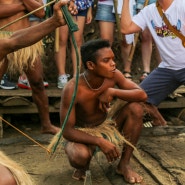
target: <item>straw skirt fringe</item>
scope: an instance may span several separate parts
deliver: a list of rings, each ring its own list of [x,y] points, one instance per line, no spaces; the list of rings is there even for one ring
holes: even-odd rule
[[[7,55],[7,58],[9,62],[8,68],[8,72],[12,73],[10,74],[15,74],[18,72],[21,74],[25,69],[26,71],[29,67],[33,68],[34,66],[34,62],[35,62],[37,57],[40,56],[42,56],[44,53],[43,44],[42,46],[42,41],[37,42],[37,43],[25,48],[21,49],[18,50],[14,52]],[[0,38],[8,38],[14,33],[12,32],[4,31],[0,31]],[[4,60],[4,59],[0,62],[2,63]]]
[[[118,130],[117,130],[115,121],[114,121],[110,119],[106,119],[101,125],[91,128],[75,128],[82,131],[90,135],[104,138],[108,140],[113,143],[120,148],[125,143],[130,146],[137,150],[135,146],[130,143],[127,139],[125,139],[123,135],[122,136]],[[48,149],[52,152],[53,149],[61,133],[62,132],[60,132],[56,134],[51,141],[48,147]],[[59,142],[59,146],[58,151],[62,148],[61,147],[65,145],[67,141],[62,136]]]
[[[17,185],[35,185],[34,181],[33,180],[27,173],[23,168],[22,166],[18,164],[14,161],[8,157],[2,152],[0,150],[0,164],[4,166],[5,167],[10,170],[10,171],[14,177],[16,181]]]

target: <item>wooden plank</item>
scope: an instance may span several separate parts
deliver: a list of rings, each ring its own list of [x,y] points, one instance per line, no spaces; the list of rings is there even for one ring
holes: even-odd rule
[[[3,114],[18,114],[27,113],[29,114],[34,113],[38,113],[38,111],[37,106],[33,103],[29,106],[24,106],[16,107],[18,106],[6,107],[0,107],[0,113]],[[59,109],[56,108],[50,105],[49,108],[49,112],[53,112],[54,113],[59,112]]]
[[[32,91],[27,89],[23,89],[9,90],[0,89],[0,97],[5,97],[18,96],[31,97],[32,95]],[[46,90],[46,92],[49,98],[50,97],[60,97],[61,95],[62,90],[55,87],[48,87]]]
[[[155,161],[151,158],[149,157],[145,158],[145,156],[141,156],[138,152],[134,152],[133,155],[136,160],[144,167],[147,171],[155,180],[159,185],[164,185],[164,178],[166,183],[167,179],[171,185],[176,185],[175,183],[171,183],[170,179],[169,178],[169,174],[166,173],[165,170],[163,170],[160,166],[157,161]],[[174,178],[172,177],[171,177],[172,179]]]
[[[159,165],[172,176],[176,184],[184,185],[185,183],[185,178],[184,180],[185,175],[184,160],[184,152],[180,150],[180,151],[176,148],[176,143],[174,142],[173,144],[173,139],[171,140],[170,141],[168,137],[165,142],[165,139],[163,144],[161,141],[158,143],[150,142],[150,139],[152,142],[152,139],[148,138],[148,144],[144,146],[141,147],[143,151],[147,152],[150,156],[157,161],[158,161]],[[179,138],[179,143],[180,141],[180,140],[184,140],[183,136],[182,138]],[[178,150],[178,154],[176,156],[177,151]],[[179,153],[181,154],[179,158]],[[183,144],[185,143],[181,141],[182,143]],[[177,141],[175,140],[177,143],[178,141],[177,139]]]
[[[166,100],[160,103],[160,105],[158,107],[159,109],[162,108],[160,109],[165,108],[181,108],[185,107],[185,97],[178,97],[173,100]]]
[[[3,100],[1,103],[2,106],[27,106],[31,105],[31,102],[27,99],[23,97],[12,96],[14,97],[9,97]]]

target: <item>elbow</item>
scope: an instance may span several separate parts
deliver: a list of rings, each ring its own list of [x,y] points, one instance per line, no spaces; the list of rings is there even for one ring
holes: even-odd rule
[[[128,34],[126,29],[122,27],[121,28],[121,33],[125,35]]]
[[[121,27],[121,32],[124,36],[126,34],[126,30],[125,29]]]

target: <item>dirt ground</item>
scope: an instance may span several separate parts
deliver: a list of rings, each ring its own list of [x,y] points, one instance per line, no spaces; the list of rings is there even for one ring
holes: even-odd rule
[[[170,126],[165,128],[161,127],[149,128],[143,128],[142,135],[137,146],[139,153],[135,152],[131,160],[131,164],[136,171],[144,177],[144,181],[140,184],[145,185],[185,185],[185,149],[184,145],[185,141],[185,128],[182,124],[181,126]],[[45,149],[44,149],[31,141],[9,126],[4,124],[4,137],[0,139],[0,149],[6,153],[10,157],[24,166],[25,168],[35,181],[37,185],[83,185],[84,181],[77,181],[72,179],[71,176],[73,172],[73,168],[69,164],[64,152],[60,153],[56,152],[56,157],[50,158]],[[91,172],[92,185],[127,185],[123,178],[115,173],[117,162],[111,165],[107,163],[105,157],[100,153],[93,158],[90,168]],[[12,124],[27,134],[43,146],[46,147],[52,137],[51,135],[42,135],[39,131],[39,124],[36,115],[36,117],[28,115],[29,117],[22,122],[19,117],[11,120]],[[58,125],[57,121],[55,125]],[[55,119],[56,121],[56,114]]]

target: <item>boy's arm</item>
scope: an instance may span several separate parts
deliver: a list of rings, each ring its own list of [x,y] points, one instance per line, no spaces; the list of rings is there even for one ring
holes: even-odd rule
[[[123,74],[118,70],[116,70],[115,73],[114,77],[115,85],[119,86],[117,87],[119,88],[109,88],[100,95],[99,98],[100,101],[99,106],[102,111],[107,112],[110,104],[114,98],[118,98],[128,102],[145,102],[147,98],[147,95],[137,84],[130,80],[125,78]]]

